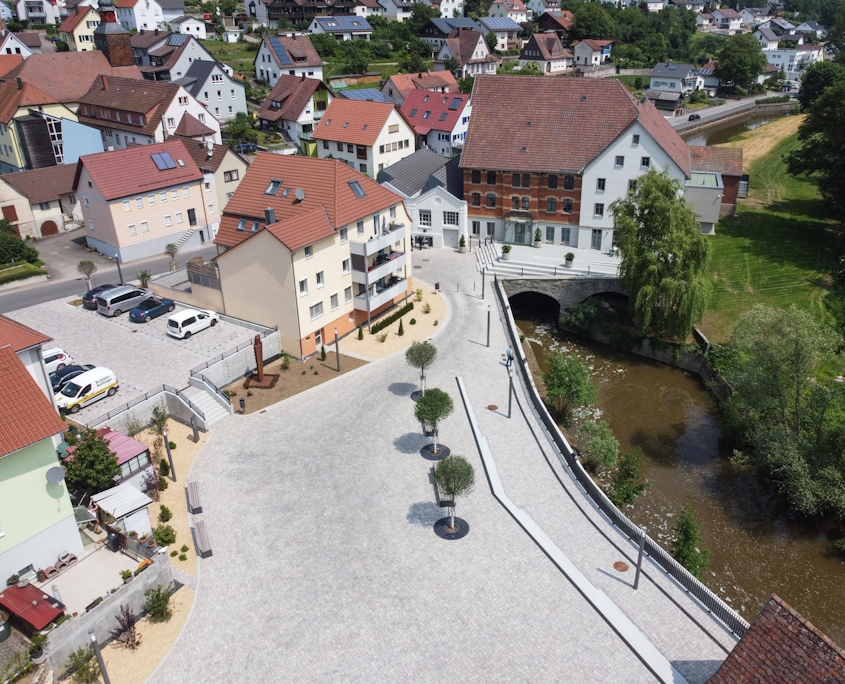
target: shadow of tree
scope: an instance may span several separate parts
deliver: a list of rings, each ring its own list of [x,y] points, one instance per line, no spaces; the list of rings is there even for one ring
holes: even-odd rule
[[[421,448],[428,444],[428,440],[420,432],[415,433],[407,433],[395,439],[393,443],[397,451],[406,454],[418,454]]]
[[[412,504],[409,508],[406,518],[409,523],[425,527],[430,527],[445,515],[442,510],[432,502],[418,502]]]
[[[388,385],[388,390],[393,394],[397,396],[403,396],[405,397],[410,396],[411,392],[417,389],[417,385],[411,383],[401,382],[395,382]]]

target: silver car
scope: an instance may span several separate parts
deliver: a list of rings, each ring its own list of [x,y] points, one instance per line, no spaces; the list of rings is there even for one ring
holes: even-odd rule
[[[118,286],[99,295],[96,300],[99,313],[109,317],[115,317],[134,308],[143,301],[155,295],[151,290],[133,286]]]

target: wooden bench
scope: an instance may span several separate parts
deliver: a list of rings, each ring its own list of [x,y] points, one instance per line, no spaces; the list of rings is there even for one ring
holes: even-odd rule
[[[199,484],[196,480],[188,483],[187,488],[187,492],[189,508],[192,514],[201,513],[202,511],[202,507],[199,489]]]
[[[212,551],[210,542],[206,528],[203,520],[195,522],[194,532],[197,555],[201,558],[205,558],[212,555]]]

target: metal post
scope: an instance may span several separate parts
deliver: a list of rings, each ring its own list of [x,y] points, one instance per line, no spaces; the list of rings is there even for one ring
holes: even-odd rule
[[[195,443],[198,443],[199,439],[198,429],[197,429],[195,416],[193,414],[191,417],[191,425],[193,433],[193,438]]]
[[[163,430],[163,436],[170,468],[171,477],[174,482],[176,481],[175,469],[174,467],[168,435],[167,435],[166,426]]]
[[[490,345],[490,331],[491,317],[491,313],[489,305],[488,304],[487,326],[487,345],[486,345],[489,349]]]
[[[509,393],[508,414],[508,418],[511,418],[512,401],[513,393],[513,371],[511,366],[508,366],[509,382]]]
[[[483,267],[482,269],[481,275],[482,279],[482,299],[484,300],[486,294],[485,289],[486,279],[485,270]]]
[[[110,684],[110,679],[106,670],[100,647],[93,628],[90,628],[88,632],[90,636],[95,655],[97,659],[104,684]]]
[[[334,328],[335,340],[336,351],[337,369],[338,373],[340,373],[340,362],[339,345],[337,331],[337,327]]]
[[[117,265],[119,276],[120,284],[122,285],[124,284],[121,267],[120,264],[120,258],[119,253],[116,252],[114,257]]]
[[[639,541],[639,549],[638,556],[637,567],[634,584],[634,590],[638,589],[640,575],[645,542],[646,534],[646,526],[641,526],[640,528],[642,532]]]
[[[241,413],[244,414],[245,412],[245,400],[242,396],[239,401]]]

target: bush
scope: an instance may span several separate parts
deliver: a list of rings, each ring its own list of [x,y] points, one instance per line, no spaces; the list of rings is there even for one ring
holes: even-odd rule
[[[59,40],[55,42],[57,52],[70,52],[69,45],[65,41]]]
[[[416,302],[421,302],[423,299],[424,294],[422,288],[417,288],[415,291]]]
[[[168,522],[172,517],[172,511],[166,506],[162,504],[160,508],[159,515],[159,520],[163,523]]]
[[[176,537],[176,533],[172,526],[165,524],[160,524],[154,529],[154,534],[156,542],[159,546],[169,546],[175,543]]]
[[[174,550],[170,552],[170,556],[173,557],[175,557],[179,555],[179,551],[178,550]]]
[[[171,450],[171,451],[176,449],[177,446],[175,442],[171,441],[169,441],[169,447]]]
[[[286,371],[290,368],[291,358],[289,353],[285,352],[283,355],[281,365],[281,369]]]
[[[430,304],[426,303],[422,306],[421,310],[423,314],[426,314],[430,313],[431,309]]]
[[[605,469],[613,467],[617,463],[619,445],[607,423],[600,421],[587,421],[579,426],[577,434],[581,459],[587,469],[593,472],[600,472]]]
[[[363,340],[363,331],[361,326],[358,326],[358,334],[357,339],[359,340]]]
[[[164,621],[168,621],[172,615],[169,605],[171,594],[170,588],[164,585],[160,585],[153,589],[149,589],[145,591],[146,602],[145,606],[152,620],[157,622]]]
[[[74,684],[93,684],[98,681],[100,675],[100,671],[98,663],[95,657],[93,646],[89,645],[70,654],[66,666],[71,675]]]
[[[788,95],[784,95],[782,96],[775,96],[759,99],[755,101],[755,105],[775,104],[789,102],[792,98]]]
[[[0,233],[0,263],[7,264],[22,262],[35,263],[38,259],[38,251],[15,235],[11,235],[7,233]]]
[[[46,274],[46,271],[31,263],[22,262],[20,265],[5,269],[0,272],[0,285],[18,280]]]
[[[168,482],[167,481],[164,477],[160,476],[159,475],[158,482],[158,491],[160,492],[166,490],[168,486]]]
[[[399,337],[404,335],[404,328],[403,321],[400,317],[400,323],[399,328],[397,333]]]
[[[186,545],[182,545],[181,549],[179,550],[183,553],[186,553],[189,549],[190,548]]]
[[[410,325],[414,325],[416,324],[416,320],[415,318],[411,318],[409,322]]]
[[[160,462],[159,468],[159,472],[161,476],[165,477],[170,474],[170,469],[168,459],[162,458]]]
[[[387,340],[388,333],[382,333],[378,335],[377,334],[377,338],[378,342],[383,343]]]
[[[376,323],[371,326],[370,333],[374,334],[393,323],[414,308],[413,302],[409,302],[394,313],[387,316],[381,319]]]
[[[179,560],[182,561],[186,561],[187,559],[187,555],[183,553],[179,555]]]

